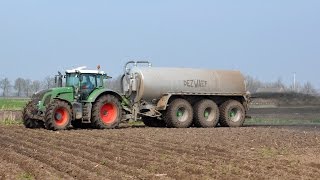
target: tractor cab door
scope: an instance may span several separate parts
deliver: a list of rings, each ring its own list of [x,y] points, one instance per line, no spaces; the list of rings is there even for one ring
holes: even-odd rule
[[[96,75],[94,74],[81,74],[81,78],[79,79],[81,79],[80,94],[82,100],[86,100],[91,93],[97,86],[97,82]]]

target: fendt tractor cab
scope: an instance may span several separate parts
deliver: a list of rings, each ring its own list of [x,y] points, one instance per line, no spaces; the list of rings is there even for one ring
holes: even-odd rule
[[[76,129],[85,126],[86,124],[100,129],[117,127],[121,121],[122,115],[122,106],[121,108],[122,97],[116,92],[106,88],[105,89],[104,80],[110,78],[107,74],[100,70],[99,65],[97,70],[89,70],[85,67],[81,67],[66,71],[64,76],[60,73],[55,77],[55,81],[58,87],[45,90],[35,93],[32,98],[23,111],[23,117],[24,125],[28,128],[39,128],[44,127],[51,130],[58,130],[67,129],[72,124]],[[63,84],[63,79],[65,79],[64,87]]]

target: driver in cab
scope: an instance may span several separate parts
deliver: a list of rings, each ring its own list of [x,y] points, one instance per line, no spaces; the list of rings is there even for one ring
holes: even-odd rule
[[[82,87],[81,85],[82,89],[90,90],[94,89],[94,85],[91,81],[89,76],[84,76],[83,82],[82,83]]]

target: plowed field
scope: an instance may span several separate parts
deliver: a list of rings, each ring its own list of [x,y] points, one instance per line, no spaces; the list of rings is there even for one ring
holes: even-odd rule
[[[320,179],[320,127],[314,126],[301,129],[282,127],[275,128],[255,126],[239,128],[217,128],[205,129],[197,128],[181,129],[159,128],[127,128],[107,130],[80,130],[50,131],[43,129],[27,129],[22,126],[16,125],[12,126],[0,126],[0,179]]]

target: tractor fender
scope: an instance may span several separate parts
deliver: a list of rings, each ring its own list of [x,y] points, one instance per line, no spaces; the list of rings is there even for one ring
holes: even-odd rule
[[[121,103],[122,99],[122,96],[117,92],[110,89],[97,89],[99,90],[94,90],[89,96],[86,101],[91,103],[95,102],[98,98],[104,95],[109,95],[107,94],[113,95],[119,99]]]

